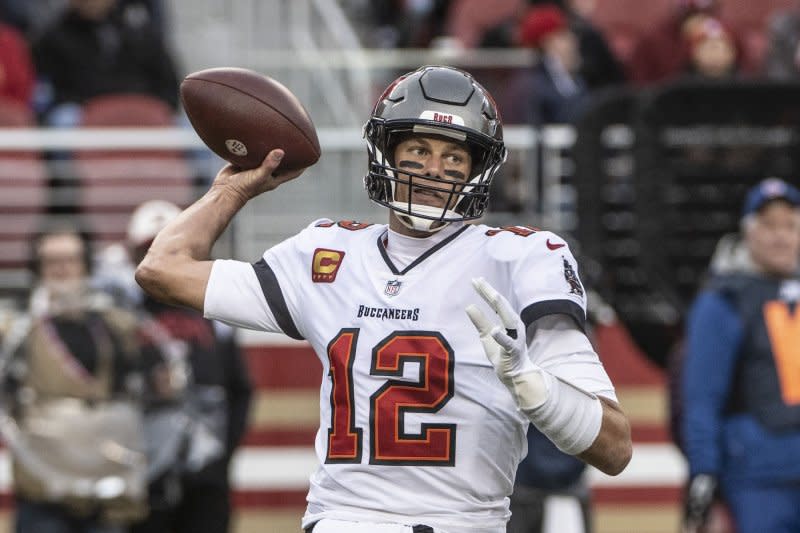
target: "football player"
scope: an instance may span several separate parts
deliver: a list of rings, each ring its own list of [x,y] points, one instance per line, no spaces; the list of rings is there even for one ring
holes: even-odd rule
[[[632,456],[629,423],[616,402],[614,389],[584,332],[586,302],[575,260],[564,240],[552,233],[519,226],[496,228],[465,223],[484,215],[491,180],[506,158],[501,122],[492,96],[467,73],[450,67],[427,66],[399,78],[382,93],[364,130],[370,162],[364,184],[370,199],[389,209],[388,225],[319,219],[291,238],[266,251],[256,264],[230,260],[208,261],[212,245],[236,213],[250,199],[298,176],[301,172],[273,174],[284,152],[274,149],[257,169],[242,171],[229,166],[220,171],[210,191],[159,234],[137,272],[138,282],[152,295],[167,302],[202,309],[206,316],[243,327],[278,332],[309,341],[323,364],[322,402],[316,444],[319,466],[311,478],[303,527],[313,532],[417,532],[504,533],[515,469],[526,452],[525,431],[531,421],[559,447],[612,475],[622,471]]]

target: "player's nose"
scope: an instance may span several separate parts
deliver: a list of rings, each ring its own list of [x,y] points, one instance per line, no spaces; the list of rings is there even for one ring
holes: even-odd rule
[[[426,161],[424,174],[427,176],[442,178],[443,174],[444,167],[443,166],[443,159],[441,155],[436,154],[432,154]]]

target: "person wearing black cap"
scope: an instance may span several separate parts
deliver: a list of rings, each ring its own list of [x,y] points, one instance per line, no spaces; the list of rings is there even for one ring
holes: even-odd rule
[[[684,415],[681,423],[682,445],[688,459],[690,480],[687,491],[684,524],[684,532],[702,531],[712,503],[718,494],[727,502],[737,531],[779,533],[800,531],[800,462],[796,459],[800,445],[800,321],[795,309],[800,296],[800,190],[776,177],[761,182],[750,190],[744,202],[741,226],[745,256],[735,269],[713,273],[693,304],[687,322],[685,356],[681,386],[684,402]]]

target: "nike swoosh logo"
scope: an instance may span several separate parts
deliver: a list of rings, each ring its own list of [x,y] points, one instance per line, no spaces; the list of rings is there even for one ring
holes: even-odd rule
[[[546,244],[547,248],[551,250],[556,250],[560,248],[565,246],[565,244],[563,243],[551,243],[549,239],[547,239]]]

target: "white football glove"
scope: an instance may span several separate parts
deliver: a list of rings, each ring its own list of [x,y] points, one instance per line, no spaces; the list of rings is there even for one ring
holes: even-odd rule
[[[507,300],[482,278],[472,280],[474,288],[500,318],[502,327],[489,320],[474,303],[466,307],[466,312],[479,333],[484,349],[498,376],[511,393],[517,405],[527,418],[561,450],[572,455],[579,454],[591,446],[601,429],[603,410],[600,400],[595,396],[557,378],[531,361],[527,353],[526,332],[524,324]]]
[[[527,354],[526,335],[525,325],[504,296],[499,293],[483,277],[471,280],[476,291],[499,316],[502,327],[486,317],[476,305],[472,304],[466,307],[466,312],[479,333],[483,347],[499,378],[510,391],[520,409],[527,412],[540,406],[547,400],[549,391],[548,378],[552,378],[530,360]]]
[[[597,397],[557,378],[532,362],[527,353],[526,332],[524,324],[507,300],[483,278],[472,279],[473,287],[501,319],[502,327],[489,320],[474,303],[466,307],[466,312],[479,333],[484,349],[498,376],[511,393],[517,405],[533,424],[563,451],[575,455],[587,450],[600,432],[603,415],[602,405]]]

